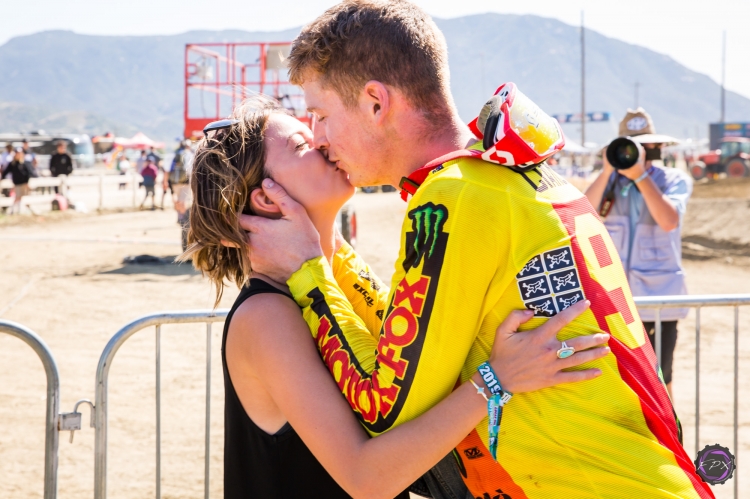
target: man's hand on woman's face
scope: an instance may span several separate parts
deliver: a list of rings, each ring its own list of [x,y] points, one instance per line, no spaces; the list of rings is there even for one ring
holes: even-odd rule
[[[588,309],[589,301],[582,301],[561,312],[536,329],[520,332],[518,328],[533,317],[533,310],[514,310],[498,327],[490,359],[491,364],[495,370],[503,388],[513,393],[529,392],[560,384],[593,379],[601,375],[601,371],[595,368],[567,372],[563,370],[602,358],[611,352],[605,345],[611,335],[603,333],[576,337],[566,341],[567,346],[575,348],[576,353],[565,359],[557,358],[557,352],[561,347],[561,341],[557,340],[557,335],[563,328]]]
[[[278,206],[283,217],[275,220],[249,215],[240,215],[240,224],[248,233],[248,240],[251,266],[254,272],[263,274],[282,284],[307,261],[323,255],[320,245],[320,238],[304,207],[291,198],[281,186],[270,179],[266,179],[262,182],[265,195]]]

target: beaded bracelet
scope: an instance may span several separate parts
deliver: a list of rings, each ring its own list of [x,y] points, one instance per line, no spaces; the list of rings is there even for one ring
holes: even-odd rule
[[[477,389],[477,394],[481,395],[485,400],[486,401],[490,401],[485,393],[485,388],[481,387],[475,383],[473,379],[469,377],[469,380],[473,386]]]

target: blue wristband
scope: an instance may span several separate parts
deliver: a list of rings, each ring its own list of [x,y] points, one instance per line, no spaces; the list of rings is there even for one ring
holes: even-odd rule
[[[498,460],[496,458],[500,425],[502,417],[503,407],[511,398],[512,394],[503,390],[496,375],[489,362],[485,362],[478,367],[478,371],[490,391],[492,395],[488,400],[488,443],[490,453],[493,459]]]
[[[487,387],[492,395],[500,395],[503,405],[512,397],[512,393],[505,391],[500,384],[497,376],[489,362],[485,362],[478,367],[478,371],[487,386]]]
[[[499,433],[500,423],[502,418],[503,406],[504,405],[500,400],[500,395],[492,395],[488,401],[488,445],[490,453],[493,459],[497,462],[497,452]]]

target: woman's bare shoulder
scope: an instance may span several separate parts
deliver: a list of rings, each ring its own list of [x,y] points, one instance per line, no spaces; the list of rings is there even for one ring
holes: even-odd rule
[[[230,335],[233,331],[241,329],[251,334],[255,332],[262,332],[268,328],[273,327],[288,320],[288,315],[293,313],[301,317],[299,308],[290,297],[277,293],[263,293],[252,296],[244,301],[235,311],[230,322]]]
[[[238,347],[251,356],[273,354],[276,349],[288,344],[291,340],[298,339],[302,336],[309,335],[309,331],[298,306],[290,297],[277,293],[265,293],[252,296],[243,302],[234,313],[230,323],[227,338],[227,344],[231,347]]]

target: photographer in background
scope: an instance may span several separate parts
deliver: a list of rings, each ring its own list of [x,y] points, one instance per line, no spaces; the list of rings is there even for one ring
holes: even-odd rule
[[[603,153],[603,171],[584,193],[599,213],[616,246],[634,296],[687,295],[681,259],[681,224],[692,189],[692,180],[688,175],[679,170],[658,165],[653,162],[661,159],[661,147],[679,142],[672,137],[656,134],[651,117],[640,107],[634,111],[629,109],[619,128],[620,137],[611,143]],[[671,398],[672,365],[677,336],[677,321],[687,316],[687,309],[666,308],[661,310],[662,336],[660,366]],[[655,311],[648,309],[639,309],[639,313],[652,345],[655,350]]]

